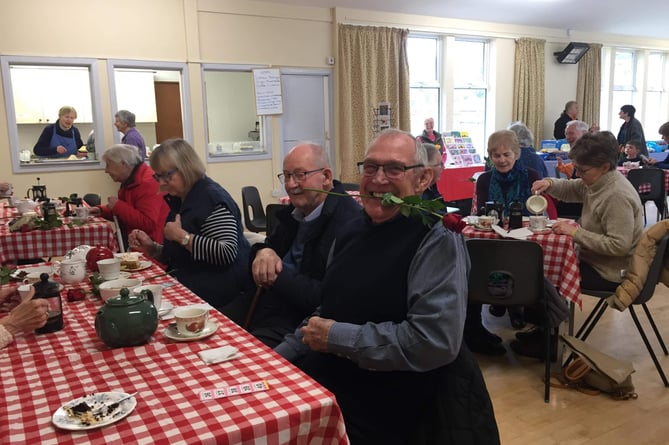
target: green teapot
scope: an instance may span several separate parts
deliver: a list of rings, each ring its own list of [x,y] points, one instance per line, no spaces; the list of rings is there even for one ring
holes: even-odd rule
[[[156,330],[158,323],[158,314],[154,304],[140,296],[131,296],[128,288],[121,288],[119,296],[109,298],[96,314],[95,323],[95,329],[98,336],[106,345],[113,348],[118,347],[136,346],[146,343]]]

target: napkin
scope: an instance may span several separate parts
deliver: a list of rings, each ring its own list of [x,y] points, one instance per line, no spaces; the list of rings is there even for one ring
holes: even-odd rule
[[[499,235],[505,238],[510,238],[522,240],[525,240],[528,236],[533,235],[533,232],[526,228],[525,227],[508,231],[505,230],[497,225],[493,225],[493,230]]]
[[[234,347],[228,345],[221,347],[199,351],[198,354],[205,364],[214,364],[223,362],[231,360],[239,357],[240,355],[238,349]]]

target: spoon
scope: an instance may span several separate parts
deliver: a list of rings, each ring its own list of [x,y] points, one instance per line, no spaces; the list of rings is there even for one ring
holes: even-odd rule
[[[135,392],[131,394],[129,394],[113,402],[104,404],[104,405],[98,408],[94,411],[91,413],[95,416],[100,414],[105,410],[114,405],[119,406],[124,401],[130,398],[135,397],[138,393],[139,392]]]

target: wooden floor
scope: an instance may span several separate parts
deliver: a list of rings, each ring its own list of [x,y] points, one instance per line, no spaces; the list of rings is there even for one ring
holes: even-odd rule
[[[588,343],[613,356],[632,361],[636,370],[632,378],[638,394],[638,400],[616,401],[606,395],[592,396],[569,390],[551,388],[550,404],[543,401],[543,364],[537,360],[516,356],[507,345],[516,332],[510,327],[508,316],[497,318],[484,311],[484,323],[492,330],[504,338],[507,355],[500,357],[477,356],[492,400],[503,445],[522,444],[544,445],[553,444],[597,444],[601,445],[644,444],[669,444],[669,388],[664,387],[628,311],[621,312],[608,309],[588,339]],[[659,284],[649,306],[666,344],[669,340],[669,288]],[[669,374],[669,358],[663,354],[640,306],[637,312],[664,369]],[[596,302],[596,298],[584,296],[583,312],[577,309],[576,324],[577,329]]]

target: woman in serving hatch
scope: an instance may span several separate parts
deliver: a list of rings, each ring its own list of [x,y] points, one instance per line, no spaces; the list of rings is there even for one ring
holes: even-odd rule
[[[47,125],[43,130],[33,150],[35,155],[43,157],[60,158],[66,158],[72,155],[77,155],[79,148],[84,145],[79,131],[73,124],[78,114],[73,106],[62,106],[58,113],[58,120],[53,124]]]
[[[183,139],[170,139],[160,144],[151,154],[150,164],[155,173],[153,177],[160,183],[160,192],[167,192],[165,199],[170,209],[163,232],[163,244],[157,244],[144,230],[133,230],[129,236],[129,245],[134,250],[139,250],[165,264],[175,278],[201,298],[218,308],[223,306],[245,291],[250,290],[252,283],[248,265],[250,246],[243,234],[243,230],[240,210],[228,192],[205,174],[205,166],[191,145]]]

